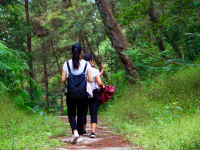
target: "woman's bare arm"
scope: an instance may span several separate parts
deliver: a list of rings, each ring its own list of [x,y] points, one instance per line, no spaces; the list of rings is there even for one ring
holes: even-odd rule
[[[90,84],[91,82],[92,84],[93,80],[92,70],[91,70],[87,72],[87,79]]]
[[[104,66],[102,64],[100,67],[100,75],[101,77],[104,71]]]
[[[103,90],[103,84],[101,80],[100,75],[99,75],[95,78],[97,83],[101,90],[102,88]]]
[[[67,79],[67,73],[64,69],[62,72],[61,78],[61,82],[65,82]]]

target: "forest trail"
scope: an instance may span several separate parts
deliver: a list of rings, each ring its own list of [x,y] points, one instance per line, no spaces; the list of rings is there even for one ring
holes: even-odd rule
[[[87,116],[87,124],[86,128],[88,136],[82,136],[83,141],[79,142],[76,144],[70,144],[72,133],[71,135],[71,131],[67,131],[67,136],[65,136],[59,137],[61,141],[65,142],[66,144],[63,146],[55,149],[60,150],[92,150],[90,149],[97,150],[141,150],[142,148],[131,144],[131,143],[126,140],[125,141],[121,135],[114,134],[110,131],[108,130],[106,125],[99,125],[98,123],[96,130],[96,138],[90,138],[91,129],[90,120],[90,116]],[[67,116],[60,116],[58,117],[62,119],[61,120],[69,125],[68,118]],[[99,120],[98,120],[99,122],[101,121]]]

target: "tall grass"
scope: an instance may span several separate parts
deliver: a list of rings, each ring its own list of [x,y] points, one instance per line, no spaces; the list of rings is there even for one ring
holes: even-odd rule
[[[111,99],[107,104],[106,110],[100,112],[111,124],[113,126],[123,134],[133,143],[140,145],[147,149],[200,149],[200,114],[199,109],[200,103],[200,99],[199,95],[200,91],[200,68],[191,67],[186,69],[179,71],[173,74],[166,75],[166,74],[161,75],[155,79],[150,83],[145,82],[140,89],[133,86],[125,86],[121,88],[121,92],[117,93],[116,94],[115,100],[111,101]]]
[[[66,133],[66,125],[62,123],[59,119],[54,118],[51,116],[36,114],[29,113],[23,110],[18,110],[20,109],[14,105],[16,104],[11,103],[7,96],[6,97],[5,93],[0,93],[1,95],[0,103],[1,107],[0,112],[0,149],[49,149],[53,147],[61,146],[62,144],[59,140],[50,138],[48,137],[52,136],[65,135]]]

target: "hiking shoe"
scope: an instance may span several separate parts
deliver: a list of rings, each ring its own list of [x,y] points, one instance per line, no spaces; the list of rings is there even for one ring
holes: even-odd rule
[[[72,136],[71,144],[76,144],[77,142],[78,137],[79,139],[79,135],[80,134],[76,133]]]
[[[85,131],[84,130],[83,135],[87,135],[87,132]]]
[[[83,141],[83,140],[80,136],[77,140],[77,142],[79,142]]]
[[[92,132],[90,136],[90,138],[95,138],[96,137],[94,132]]]

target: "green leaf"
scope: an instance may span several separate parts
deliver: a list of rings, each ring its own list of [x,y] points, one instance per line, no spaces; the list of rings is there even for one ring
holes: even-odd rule
[[[182,108],[178,107],[175,107],[178,109],[182,111]]]

